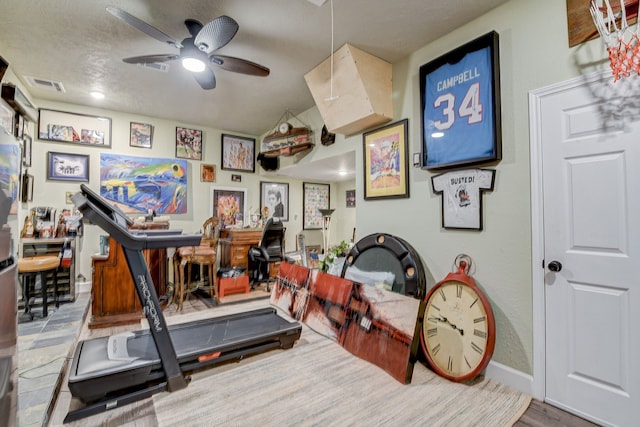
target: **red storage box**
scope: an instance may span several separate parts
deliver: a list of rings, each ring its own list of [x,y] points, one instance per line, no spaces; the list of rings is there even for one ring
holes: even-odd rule
[[[218,297],[222,299],[225,295],[239,293],[249,293],[250,291],[249,277],[245,275],[238,276],[229,278],[218,278]]]

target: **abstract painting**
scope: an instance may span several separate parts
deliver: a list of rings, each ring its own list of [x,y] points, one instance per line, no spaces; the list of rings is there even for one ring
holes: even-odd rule
[[[159,214],[182,214],[187,212],[187,160],[140,157],[101,153],[100,162],[100,195],[115,203],[126,213],[146,213],[151,210]]]

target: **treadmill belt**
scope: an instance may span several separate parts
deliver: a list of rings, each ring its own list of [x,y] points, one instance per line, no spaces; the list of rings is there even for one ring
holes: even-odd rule
[[[200,357],[218,352],[242,352],[245,348],[248,353],[266,343],[282,341],[283,337],[295,336],[287,339],[294,341],[299,337],[301,328],[298,322],[291,323],[277,314],[274,308],[263,309],[170,326],[169,333],[174,346],[179,363],[184,364],[195,361]],[[85,395],[103,394],[109,392],[118,382],[129,381],[128,387],[143,383],[153,370],[161,369],[161,362],[152,335],[148,330],[132,333],[130,338],[123,340],[127,347],[126,355],[132,359],[110,360],[108,354],[109,337],[103,337],[81,341],[75,352],[69,379],[70,391],[81,398]],[[111,381],[104,378],[111,377]]]

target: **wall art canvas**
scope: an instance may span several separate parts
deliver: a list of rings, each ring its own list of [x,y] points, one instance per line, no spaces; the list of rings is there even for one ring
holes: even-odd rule
[[[19,194],[20,184],[20,174],[22,158],[22,155],[20,146],[16,144],[0,144],[0,189],[4,189],[8,191],[12,202],[10,210],[10,214],[17,214]]]
[[[337,342],[354,355],[379,367],[401,383],[410,383],[419,339],[415,329],[422,310],[420,300],[373,286],[359,283],[336,276],[288,263],[282,263],[277,278],[277,283],[271,294],[270,302],[318,333]]]
[[[100,194],[104,197],[113,202],[126,213],[147,213],[150,209],[159,214],[182,214],[187,212],[187,160],[141,157],[102,153],[100,159]]]

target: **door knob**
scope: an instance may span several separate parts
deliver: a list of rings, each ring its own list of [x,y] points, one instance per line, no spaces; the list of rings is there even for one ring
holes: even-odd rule
[[[558,261],[551,261],[548,265],[549,270],[553,272],[557,272],[561,271],[562,267],[562,264]]]

